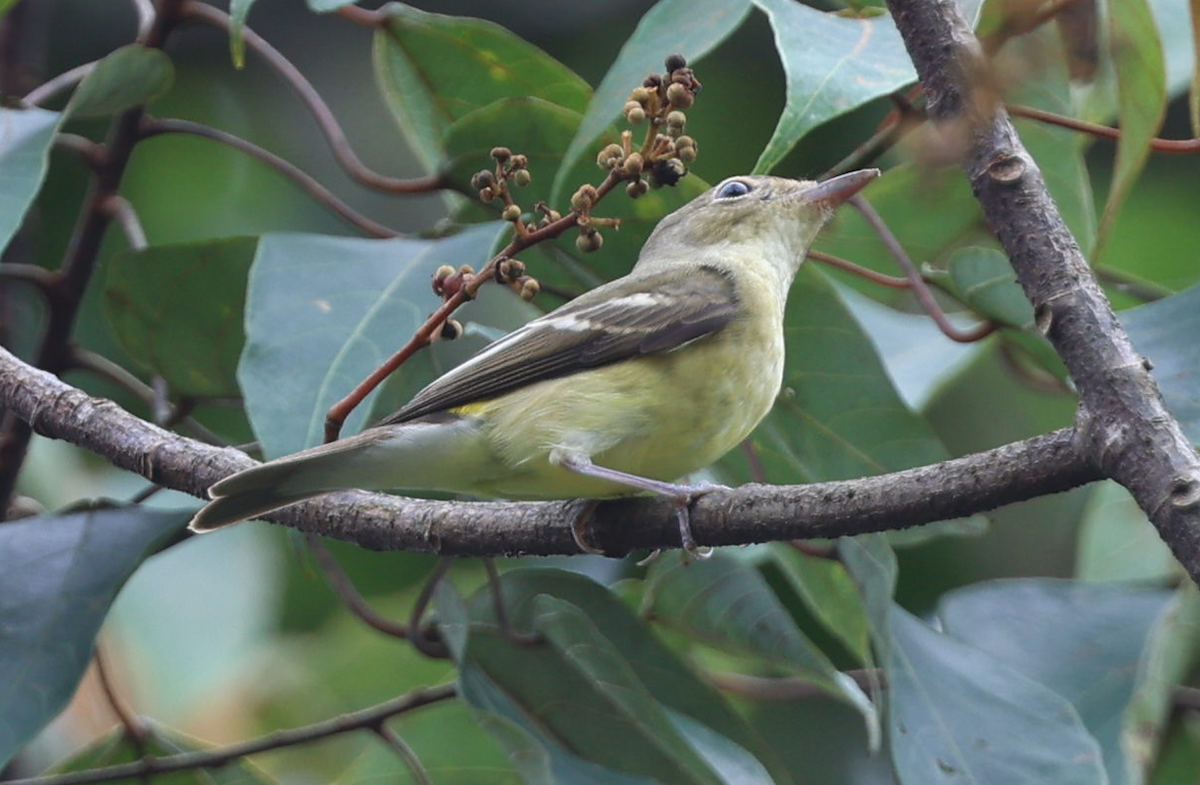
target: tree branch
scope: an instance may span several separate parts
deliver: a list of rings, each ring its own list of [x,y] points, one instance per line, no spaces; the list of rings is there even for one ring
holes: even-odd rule
[[[9,781],[9,785],[77,785],[130,778],[145,774],[159,774],[167,772],[219,767],[253,754],[308,743],[350,731],[380,728],[385,720],[414,709],[455,697],[457,693],[453,683],[413,691],[380,704],[301,727],[276,732],[250,740],[210,750],[194,751],[69,773]]]
[[[985,62],[980,45],[953,0],[889,0],[889,6],[926,91],[928,116],[937,123],[959,125],[968,141],[962,163],[989,223],[1008,254],[1024,291],[1035,308],[1036,324],[1054,346],[1073,377],[1081,398],[1075,436],[1079,450],[1101,471],[1128,489],[1192,578],[1200,583],[1200,459],[1164,405],[1146,360],[1134,349],[1052,200],[1039,169],[1021,143],[1006,112],[989,87]]]
[[[1102,477],[1079,453],[1072,430],[1067,429],[939,464],[861,479],[793,486],[748,485],[703,496],[694,505],[691,524],[699,542],[710,545],[834,537],[903,528],[989,510],[1002,505],[1072,488]],[[266,518],[305,532],[338,538],[374,550],[411,550],[453,555],[578,554],[570,528],[572,502],[516,503],[433,501],[350,490],[280,510]],[[126,412],[111,401],[96,399],[0,349],[0,403],[33,425],[38,432],[89,449],[118,466],[164,486],[203,497],[213,482],[256,463],[236,449],[210,446],[157,427]],[[590,526],[589,540],[613,556],[644,548],[671,548],[680,545],[673,505],[669,500],[638,498],[601,503]]]

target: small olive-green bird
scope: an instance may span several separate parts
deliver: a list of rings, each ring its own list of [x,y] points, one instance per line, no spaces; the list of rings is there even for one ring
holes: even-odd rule
[[[676,501],[682,544],[696,550],[687,519],[690,501],[718,486],[677,484],[677,480],[707,466],[745,439],[770,409],[781,387],[784,362],[784,310],[788,290],[809,247],[836,207],[879,175],[876,169],[848,173],[819,183],[766,176],[728,178],[661,221],[648,239],[631,273],[582,295],[491,344],[419,392],[406,406],[360,434],[258,465],[217,482],[209,489],[212,500],[195,515],[190,528],[197,533],[233,523],[324,493],[353,488],[435,490],[506,499],[595,499],[643,493],[661,494]],[[578,521],[575,540],[587,547]]]

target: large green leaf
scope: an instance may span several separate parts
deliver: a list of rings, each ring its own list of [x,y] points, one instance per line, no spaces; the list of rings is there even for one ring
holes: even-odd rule
[[[40,187],[48,166],[48,155],[61,117],[60,113],[34,108],[22,110],[0,108],[0,250],[5,247],[21,223]]]
[[[1077,542],[1075,575],[1082,580],[1128,580],[1155,581],[1181,574],[1181,567],[1137,503],[1123,487],[1112,481],[1103,481],[1092,488],[1082,514]]]
[[[1153,362],[1153,373],[1170,412],[1180,421],[1185,433],[1193,444],[1200,444],[1200,286],[1195,286],[1162,300],[1120,313],[1120,318],[1136,349]]]
[[[518,629],[533,629],[536,615],[534,601],[541,594],[567,601],[584,612],[599,633],[620,650],[622,657],[655,699],[670,711],[691,718],[741,749],[748,750],[768,767],[779,785],[790,782],[789,774],[775,761],[772,753],[712,686],[698,677],[690,665],[664,645],[628,607],[608,589],[575,573],[551,569],[517,569],[504,574],[499,584],[512,622]],[[461,652],[465,646],[463,612],[452,609],[454,598],[438,594],[439,618],[454,650]],[[486,587],[471,600],[476,620],[490,618],[492,598]]]
[[[581,113],[586,108],[591,92],[587,83],[555,59],[496,24],[482,20],[431,14],[397,2],[386,6],[390,19],[376,33],[374,56],[376,74],[387,103],[418,158],[430,169],[438,165],[442,156],[444,134],[449,125],[470,112],[502,98],[536,97]]]
[[[642,18],[634,32],[627,40],[598,87],[574,136],[565,150],[566,167],[556,175],[553,189],[556,199],[564,199],[577,184],[568,179],[568,169],[581,160],[590,159],[584,153],[606,130],[620,114],[631,90],[640,85],[647,74],[661,71],[669,54],[681,54],[691,62],[699,59],[714,48],[740,26],[751,6],[749,0],[659,0]]]
[[[442,240],[366,240],[302,234],[275,234],[263,236],[250,274],[246,312],[246,345],[238,369],[238,378],[245,397],[247,412],[266,455],[276,457],[321,442],[325,412],[408,340],[439,301],[429,291],[429,279],[438,266],[470,264],[478,269],[486,262],[502,226],[492,223],[477,226]],[[373,397],[357,409],[345,424],[344,433],[353,433],[366,421]]]
[[[878,722],[874,707],[856,684],[835,669],[824,653],[802,632],[761,574],[742,560],[717,552],[707,560],[686,562],[681,555],[674,553],[660,557],[649,572],[644,611],[663,624],[680,630],[709,645],[753,657],[799,674],[829,694],[853,707],[863,715],[869,730],[874,731]]]
[[[1173,597],[1169,590],[1046,579],[1019,579],[990,582],[956,590],[944,596],[937,611],[946,634],[973,646],[1068,700],[1079,714],[1085,728],[1100,744],[1110,784],[1117,785],[1141,783],[1140,765],[1125,754],[1126,736],[1149,734],[1149,725],[1131,728],[1124,718],[1146,672],[1139,667],[1151,633]],[[1162,717],[1154,718],[1161,727]]]
[[[1109,49],[1115,71],[1118,90],[1118,112],[1121,130],[1113,176],[1097,242],[1091,258],[1095,262],[1101,258],[1105,239],[1119,210],[1149,156],[1151,140],[1157,135],[1165,114],[1167,101],[1166,73],[1161,41],[1148,0],[1111,0],[1108,4]]]
[[[0,767],[67,703],[90,660],[94,638],[119,587],[147,555],[186,526],[192,512],[167,511],[136,507],[93,510],[17,520],[0,526],[0,638],[0,714]]]
[[[910,785],[963,782],[1044,785],[1107,785],[1100,746],[1088,732],[1074,707],[1064,698],[983,651],[932,629],[896,605],[886,616],[892,652],[883,663],[888,685],[888,730],[893,763],[901,784]],[[1030,649],[1041,649],[1043,641],[1027,638],[1021,644]]]
[[[173,83],[174,69],[170,59],[161,49],[132,44],[117,49],[99,61],[75,91],[65,111],[73,117],[83,117],[111,115],[137,105],[147,103],[166,92]]]
[[[860,663],[870,665],[869,629],[863,605],[852,578],[839,560],[806,554],[786,543],[774,543],[771,552],[773,559],[804,601],[808,608]]]
[[[120,341],[133,358],[164,378],[175,393],[194,396],[229,396],[238,394],[236,371],[244,340],[243,315],[247,275],[258,241],[252,237],[237,237],[174,245],[160,245],[118,253],[109,261],[105,294],[108,316]]]

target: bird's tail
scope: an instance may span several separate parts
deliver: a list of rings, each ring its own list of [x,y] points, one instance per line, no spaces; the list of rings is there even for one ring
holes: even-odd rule
[[[312,448],[246,469],[217,482],[208,491],[213,500],[198,511],[188,526],[193,532],[203,532],[239,522],[321,494],[354,488],[377,490],[400,488],[435,490],[455,490],[454,479],[462,468],[471,473],[470,461],[488,452],[481,444],[478,425],[467,417],[445,422],[418,422],[369,429],[355,436]]]

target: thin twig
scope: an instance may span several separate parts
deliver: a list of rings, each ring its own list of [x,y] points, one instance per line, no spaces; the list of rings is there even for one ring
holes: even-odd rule
[[[375,728],[376,734],[394,751],[401,757],[418,785],[432,785],[431,779],[415,752],[397,733],[384,723]]]
[[[57,274],[53,271],[34,264],[18,263],[6,263],[0,263],[0,279],[6,279],[28,283],[37,287],[46,293],[51,293],[57,284],[58,278]]]
[[[50,79],[32,90],[23,97],[20,102],[22,107],[27,108],[38,106],[60,93],[77,85],[97,67],[97,60],[77,66]]]
[[[351,225],[372,236],[382,238],[401,237],[402,233],[362,215],[344,202],[325,186],[299,167],[274,153],[231,133],[189,120],[146,118],[143,122],[141,131],[144,138],[170,133],[188,134],[212,140],[247,154],[273,168],[294,182],[312,198]]]
[[[837,256],[810,249],[807,256],[815,261],[846,271],[870,281],[887,287],[899,289],[912,289],[912,283],[908,278],[891,276],[878,272]]]
[[[81,785],[153,774],[187,770],[216,768],[253,754],[309,743],[356,730],[376,728],[387,719],[418,708],[456,697],[456,689],[453,683],[417,690],[378,705],[288,730],[278,731],[250,740],[211,750],[189,752],[160,757],[150,757],[139,761],[64,774],[7,781],[6,785]]]
[[[1101,264],[1094,264],[1093,269],[1099,280],[1126,294],[1145,302],[1152,302],[1166,298],[1174,294],[1172,290],[1157,284],[1137,278],[1121,270]]]
[[[122,726],[128,739],[133,746],[137,757],[141,758],[146,755],[146,729],[135,714],[134,715],[118,696],[107,666],[107,660],[103,653],[103,646],[98,641],[93,651],[93,659],[99,683],[112,711]]]
[[[868,166],[902,139],[924,121],[923,113],[917,109],[901,94],[897,93],[890,96],[897,107],[886,116],[872,136],[858,146],[849,154],[820,176],[821,180]]]
[[[539,242],[559,236],[577,224],[578,214],[572,211],[558,219],[535,230],[516,234],[507,246],[493,257],[479,272],[467,277],[460,288],[451,296],[418,328],[407,342],[347,395],[332,406],[326,415],[324,437],[326,443],[336,440],[347,416],[380,384],[414,354],[430,344],[450,315],[460,306],[475,297],[478,290],[486,282],[494,279],[495,269],[502,260],[512,258],[525,249]],[[598,202],[622,180],[622,176],[611,171],[596,189]]]
[[[107,213],[118,225],[122,230],[131,248],[137,251],[144,250],[148,245],[145,233],[135,209],[125,197],[114,192],[100,202],[99,208]]]
[[[453,557],[442,556],[423,587],[412,610],[408,624],[409,638],[415,648],[423,654],[433,658],[445,658],[449,656],[449,652],[441,641],[427,637],[422,626],[422,619],[438,585],[448,572],[454,561]]]
[[[155,390],[122,366],[98,353],[74,345],[70,351],[68,367],[92,372],[105,378],[137,397],[149,407],[153,408],[155,403]],[[191,433],[194,438],[215,446],[220,446],[226,442],[192,417],[182,417],[178,423],[181,428]]]
[[[333,554],[318,536],[310,534],[305,536],[305,541],[330,585],[350,610],[367,625],[387,635],[403,639],[409,638],[408,628],[402,624],[389,619],[377,613],[367,602]]]
[[[131,0],[138,18],[137,31],[137,37],[138,41],[143,41],[149,34],[155,18],[155,10],[152,0]]]
[[[862,194],[855,194],[849,200],[861,213],[880,238],[889,252],[896,260],[904,271],[921,306],[935,322],[944,335],[956,342],[967,343],[978,341],[990,334],[996,329],[995,323],[986,320],[969,330],[961,330],[953,325],[949,320],[921,275],[919,270],[890,229]]]
[[[55,147],[73,152],[81,156],[88,165],[94,168],[102,164],[104,160],[104,146],[93,141],[81,135],[64,132],[60,132],[55,135],[54,141]]]
[[[1013,115],[1051,124],[1100,137],[1119,140],[1122,132],[1116,128],[1068,117],[1032,107],[1020,105],[1008,105],[1008,111]],[[1200,151],[1200,138],[1181,140],[1154,138],[1150,140],[1150,147],[1153,151],[1175,154],[1186,154]]]
[[[380,174],[363,164],[352,148],[334,113],[313,86],[294,65],[268,42],[248,27],[243,27],[243,39],[248,49],[256,53],[293,88],[310,111],[327,140],[336,159],[351,176],[364,185],[384,192],[410,194],[431,192],[444,188],[447,182],[443,175],[436,174],[408,179],[401,179]],[[214,7],[194,0],[185,0],[183,12],[185,17],[215,27],[228,33],[231,25],[229,15]]]
[[[341,7],[336,11],[337,15],[357,24],[373,27],[386,23],[389,15],[385,10],[381,9],[376,10],[364,9],[354,5],[349,5]]]

